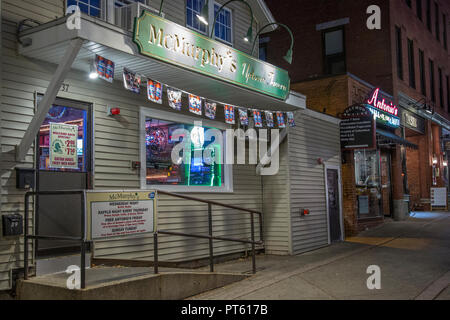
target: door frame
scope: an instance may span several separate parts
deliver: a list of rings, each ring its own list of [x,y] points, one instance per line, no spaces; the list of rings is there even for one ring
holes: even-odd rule
[[[338,180],[339,202],[339,215],[341,234],[340,241],[343,241],[345,238],[344,224],[343,215],[343,198],[342,187],[341,166],[332,165],[325,163],[324,166],[324,172],[326,203],[327,222],[328,236],[328,244],[331,244],[331,233],[330,226],[329,205],[328,186],[327,171],[328,169],[337,170],[338,174]]]
[[[86,127],[90,135],[89,144],[90,153],[87,164],[87,185],[86,189],[94,189],[95,161],[95,124],[94,111],[95,107],[94,103],[73,99],[61,96],[57,96],[52,103],[52,107],[56,103],[61,102],[62,105],[67,104],[68,107],[77,108],[86,110],[88,117],[88,123]],[[34,153],[35,183],[35,191],[39,192],[39,173],[40,169],[39,148],[35,147]],[[38,231],[39,217],[38,213],[39,201],[39,196],[36,196],[33,207],[34,215],[34,229]],[[37,109],[40,101],[44,95],[44,94],[35,90],[34,104],[35,112]],[[34,252],[33,259],[38,259],[38,240],[36,240],[33,249]],[[36,135],[34,145],[39,147],[39,140],[38,135]],[[91,252],[93,249],[91,245],[91,247]]]

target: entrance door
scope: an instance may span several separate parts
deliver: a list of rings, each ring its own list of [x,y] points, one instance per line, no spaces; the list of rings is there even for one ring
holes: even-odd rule
[[[329,219],[329,223],[330,241],[338,241],[342,239],[341,227],[340,210],[339,178],[339,170],[327,168],[326,170],[327,200],[327,204]]]
[[[88,189],[90,185],[91,169],[91,129],[90,106],[68,100],[56,99],[40,129],[37,139],[37,183],[37,191],[55,191]],[[81,216],[83,212],[81,195],[41,195],[36,198],[36,227],[39,235],[81,237]],[[54,153],[61,149],[58,144],[64,142],[58,141],[55,134],[51,135],[50,128],[52,123],[63,124],[75,126],[76,142],[76,150],[71,149],[73,162],[70,168],[64,167],[66,163],[58,164],[58,161],[50,161],[50,147]],[[55,255],[79,252],[79,243],[74,242],[41,240],[37,242],[37,256]]]
[[[381,191],[382,211],[385,216],[391,216],[392,212],[392,197],[391,174],[391,160],[390,153],[382,150],[380,157],[380,169],[381,187]]]

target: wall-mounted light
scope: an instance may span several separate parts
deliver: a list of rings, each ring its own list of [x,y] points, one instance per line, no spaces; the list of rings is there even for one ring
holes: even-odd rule
[[[443,160],[443,165],[444,167],[448,167],[448,160]]]
[[[437,155],[433,155],[432,160],[432,164],[435,165],[438,163],[438,160],[436,156]]]
[[[208,22],[209,9],[208,0],[206,0],[205,4],[201,10],[201,12],[199,16],[197,13],[196,17],[200,20],[199,21],[206,25],[210,24]]]
[[[253,55],[255,48],[256,44],[256,40],[257,40],[259,35],[265,28],[269,26],[274,25],[280,26],[284,28],[288,31],[291,38],[291,45],[283,59],[290,64],[292,64],[293,49],[294,43],[294,39],[293,34],[290,28],[286,25],[281,23],[275,22],[266,25],[261,28],[256,35],[253,45],[251,53],[251,55]]]
[[[247,42],[248,42],[252,41],[253,37],[253,31],[252,27],[254,19],[253,16],[253,12],[251,7],[247,1],[243,0],[230,0],[221,6],[217,12],[215,16],[214,21],[211,32],[210,37],[211,38],[213,37],[216,21],[222,9],[230,3],[234,1],[239,1],[243,3],[248,6],[250,12],[251,22],[250,20],[250,25],[247,32],[245,37],[242,39]],[[202,17],[203,15],[203,8],[202,10]],[[205,6],[207,5],[206,3]]]
[[[91,79],[97,79],[99,75],[98,74],[97,69],[95,63],[96,62],[92,62],[90,66],[90,70],[89,77]]]

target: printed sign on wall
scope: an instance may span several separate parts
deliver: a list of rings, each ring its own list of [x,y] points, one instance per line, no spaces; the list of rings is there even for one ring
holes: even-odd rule
[[[62,123],[50,123],[49,160],[49,168],[70,168],[77,169],[78,167],[77,142],[78,134],[78,125],[70,125]]]
[[[87,221],[89,222],[87,233],[90,240],[123,236],[130,236],[151,233],[155,230],[156,202],[156,191],[133,191],[111,192],[94,191],[86,193],[86,203]]]

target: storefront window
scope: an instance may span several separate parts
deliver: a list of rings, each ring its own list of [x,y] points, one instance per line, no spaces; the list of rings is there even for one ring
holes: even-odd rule
[[[378,156],[378,152],[374,150],[373,151],[363,150],[355,150],[354,154],[355,172],[355,182],[357,191],[358,203],[358,217],[363,218],[376,217],[380,215],[380,204],[381,194]]]

